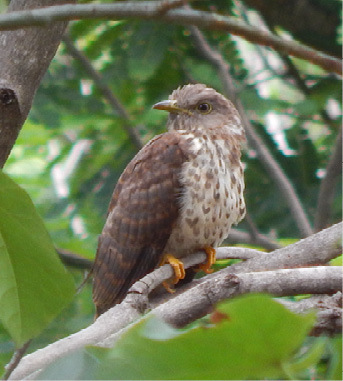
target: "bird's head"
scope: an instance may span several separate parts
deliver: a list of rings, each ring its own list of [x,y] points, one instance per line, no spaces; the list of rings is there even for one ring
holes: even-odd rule
[[[188,84],[173,91],[168,100],[156,103],[153,107],[155,109],[169,111],[168,125],[167,123],[168,130],[184,130],[192,132],[198,131],[199,132],[204,131],[207,133],[220,133],[240,136],[244,138],[244,130],[238,112],[232,103],[219,93],[203,84]]]

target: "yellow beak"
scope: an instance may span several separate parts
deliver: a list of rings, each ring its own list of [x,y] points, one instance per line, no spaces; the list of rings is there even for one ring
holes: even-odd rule
[[[178,107],[177,104],[176,100],[164,100],[153,105],[152,107],[153,109],[164,110],[173,113],[184,113],[189,115],[193,115],[193,113],[189,110],[182,108]]]
[[[181,110],[182,109],[178,108],[175,100],[164,100],[153,105],[152,107],[153,109],[164,110],[170,112],[180,112]]]

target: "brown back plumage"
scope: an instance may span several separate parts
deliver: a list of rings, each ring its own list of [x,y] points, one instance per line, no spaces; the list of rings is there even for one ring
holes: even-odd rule
[[[186,158],[179,144],[180,138],[171,132],[156,137],[141,150],[129,164],[121,176],[115,189],[111,201],[107,220],[99,240],[98,248],[93,270],[94,279],[93,286],[93,298],[97,308],[98,315],[104,312],[113,305],[121,302],[131,285],[156,267],[161,259],[162,253],[178,215],[179,209],[178,199],[181,189],[178,177],[180,168]]]

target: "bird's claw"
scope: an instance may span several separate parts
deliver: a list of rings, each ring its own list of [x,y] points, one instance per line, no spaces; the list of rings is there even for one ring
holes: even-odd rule
[[[205,252],[207,256],[207,259],[205,263],[199,265],[196,271],[203,271],[207,274],[211,274],[213,271],[212,266],[216,261],[216,251],[213,247],[209,246],[205,246],[204,249]]]
[[[174,277],[171,283],[174,284],[178,283],[179,280],[185,278],[185,271],[183,263],[172,255],[170,254],[166,254],[163,258],[160,264],[161,266],[165,264],[169,264],[172,266],[174,273]],[[163,286],[165,287],[168,292],[173,293],[176,291],[170,287],[169,283],[165,281],[164,283],[163,281]]]

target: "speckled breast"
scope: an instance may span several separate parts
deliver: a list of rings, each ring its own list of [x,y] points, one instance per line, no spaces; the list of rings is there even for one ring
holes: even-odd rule
[[[234,139],[217,137],[206,135],[196,136],[190,133],[184,133],[184,139],[189,142],[190,154],[189,161],[184,162],[180,175],[180,181],[183,186],[182,192],[179,199],[181,211],[164,251],[178,257],[183,256],[207,246],[218,247],[228,235],[232,225],[237,223],[245,216],[245,206],[243,194],[244,186],[243,168],[240,159],[240,147],[236,144]]]

